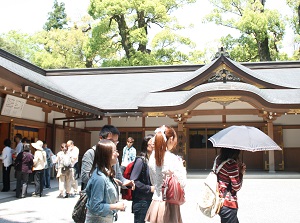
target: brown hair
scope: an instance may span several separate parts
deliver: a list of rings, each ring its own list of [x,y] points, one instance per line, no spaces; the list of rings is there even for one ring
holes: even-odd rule
[[[154,142],[155,149],[155,153],[156,165],[158,166],[162,166],[164,161],[164,157],[167,147],[167,142],[169,139],[169,138],[173,137],[174,139],[178,137],[177,136],[176,132],[173,128],[169,126],[165,126],[165,130],[164,133],[166,137],[167,141],[165,141],[163,134],[161,131],[157,132],[155,136],[155,144]],[[163,126],[159,127],[162,128]]]
[[[105,175],[110,177],[114,177],[114,171],[111,164],[111,161],[113,153],[113,149],[117,148],[116,147],[114,143],[109,140],[105,139],[101,139],[96,146],[95,154],[93,163],[92,168],[90,174],[90,176],[95,168],[98,167],[100,171],[104,173]]]

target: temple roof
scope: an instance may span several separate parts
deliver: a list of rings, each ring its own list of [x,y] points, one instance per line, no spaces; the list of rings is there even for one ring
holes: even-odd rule
[[[101,68],[93,69],[75,69],[43,70],[0,49],[0,73],[5,70],[9,71],[9,75],[14,75],[26,80],[26,86],[36,87],[54,95],[58,95],[63,98],[77,102],[97,110],[110,111],[115,111],[128,110],[137,111],[141,108],[181,106],[189,101],[196,100],[195,97],[199,98],[218,93],[251,95],[258,98],[266,103],[277,105],[300,105],[300,62],[273,62],[251,63],[238,63],[228,58],[222,54],[210,63],[205,65],[150,66],[146,67]],[[222,78],[223,73],[230,78],[212,79],[218,75]]]

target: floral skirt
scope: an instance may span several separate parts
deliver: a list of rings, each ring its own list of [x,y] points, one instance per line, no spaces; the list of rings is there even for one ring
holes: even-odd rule
[[[154,200],[152,200],[152,201],[146,215],[145,221],[147,221],[151,223],[167,223],[165,222],[172,223],[182,223],[182,220],[180,210],[180,206],[178,205],[168,203],[164,201]]]

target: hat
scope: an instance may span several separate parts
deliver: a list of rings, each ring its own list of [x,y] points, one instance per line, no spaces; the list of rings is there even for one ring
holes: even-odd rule
[[[43,150],[43,146],[42,148],[43,144],[44,143],[40,140],[37,140],[39,141],[36,141],[36,143],[31,143],[31,144],[35,149],[39,150]]]

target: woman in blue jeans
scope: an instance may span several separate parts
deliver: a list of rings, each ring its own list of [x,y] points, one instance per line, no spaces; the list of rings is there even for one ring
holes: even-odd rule
[[[148,160],[154,148],[153,135],[147,135],[143,140],[141,148],[141,153],[137,156],[131,173],[130,180],[134,180],[135,185],[135,189],[132,195],[132,211],[134,214],[134,223],[144,223],[146,214],[149,207],[151,203],[154,190],[154,186],[152,186],[150,180],[148,164]]]

